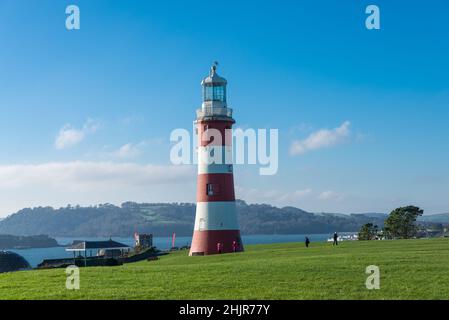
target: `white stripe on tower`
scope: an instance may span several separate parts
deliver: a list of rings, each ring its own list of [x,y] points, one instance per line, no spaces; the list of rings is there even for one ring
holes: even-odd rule
[[[233,157],[232,145],[230,146],[207,146],[198,146],[198,165],[212,165],[225,164],[232,165]]]
[[[219,201],[215,202],[198,202],[197,207],[194,231],[215,230],[238,230],[238,224],[235,212],[236,212],[235,201]]]
[[[220,164],[213,164],[211,165],[198,165],[198,174],[207,174],[226,173],[233,173],[233,167],[232,165]]]

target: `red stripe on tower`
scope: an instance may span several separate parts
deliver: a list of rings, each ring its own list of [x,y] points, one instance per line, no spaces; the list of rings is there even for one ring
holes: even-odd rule
[[[194,232],[190,251],[190,255],[208,255],[243,251],[243,246],[237,220],[234,185],[232,158],[232,126],[235,122],[232,116],[232,109],[227,107],[226,94],[227,81],[216,73],[216,64],[211,68],[210,75],[202,81],[203,93],[203,105],[197,112],[196,126],[198,134],[198,171],[197,202]],[[221,138],[217,140],[217,132]]]

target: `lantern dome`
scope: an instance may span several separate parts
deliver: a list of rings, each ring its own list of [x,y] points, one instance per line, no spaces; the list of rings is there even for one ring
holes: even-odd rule
[[[211,67],[209,76],[203,79],[201,85],[204,86],[226,86],[227,84],[227,80],[224,78],[218,75],[216,71],[218,64],[216,61],[212,67]]]

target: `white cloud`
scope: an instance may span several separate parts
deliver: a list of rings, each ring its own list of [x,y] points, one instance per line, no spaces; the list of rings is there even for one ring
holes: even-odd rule
[[[324,191],[318,195],[318,199],[323,200],[334,200],[339,201],[343,199],[345,197],[341,194],[333,191]]]
[[[193,167],[187,166],[170,166],[144,165],[129,163],[99,162],[93,162],[76,161],[61,163],[58,162],[33,165],[4,165],[0,166],[0,189],[19,189],[23,187],[29,187],[62,188],[75,190],[80,189],[114,188],[118,187],[169,184],[185,179],[195,178]]]
[[[142,144],[137,144],[129,143],[124,145],[117,150],[112,153],[112,155],[118,158],[123,159],[127,159],[134,158],[141,154],[142,152],[141,148]]]
[[[303,190],[298,190],[291,192],[286,193],[280,196],[279,199],[281,201],[293,202],[297,200],[302,199],[308,196],[312,193],[312,189],[305,189]]]
[[[292,142],[290,149],[290,153],[293,155],[303,154],[309,151],[334,146],[345,142],[350,134],[350,121],[345,121],[341,126],[331,130],[327,129],[322,129],[311,134],[307,138],[303,140],[297,140]]]
[[[82,142],[88,134],[94,133],[98,128],[99,124],[93,121],[94,120],[89,119],[84,125],[81,129],[74,128],[69,124],[64,125],[60,130],[55,140],[55,148],[59,150],[74,146]]]
[[[144,118],[142,115],[136,116],[138,115],[131,115],[118,119],[118,124],[127,127],[125,126],[138,125],[143,124],[145,119]]]
[[[74,162],[58,162],[24,165],[0,165],[0,217],[10,214],[25,207],[46,206],[58,207],[70,204],[90,205],[102,203],[108,203],[119,204],[125,201],[148,202],[194,202],[196,191],[196,171],[194,166],[182,166],[105,162],[72,161]]]
[[[152,138],[136,143],[131,143],[131,142],[121,146],[121,147],[114,151],[107,153],[107,156],[120,159],[130,159],[135,158],[140,155],[150,146],[162,146],[165,140],[162,138]]]

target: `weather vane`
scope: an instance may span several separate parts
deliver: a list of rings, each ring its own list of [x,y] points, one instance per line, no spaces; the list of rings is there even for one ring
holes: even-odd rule
[[[213,65],[211,69],[211,70],[214,74],[216,70],[218,65],[219,65],[219,62],[218,61],[214,61]]]

